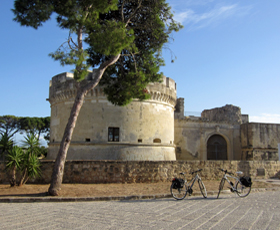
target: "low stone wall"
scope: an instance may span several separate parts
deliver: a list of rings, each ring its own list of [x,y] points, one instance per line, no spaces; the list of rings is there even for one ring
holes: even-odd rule
[[[179,172],[187,172],[187,178],[191,178],[190,172],[201,168],[204,170],[199,173],[203,180],[220,180],[223,174],[217,169],[222,168],[232,172],[243,171],[245,175],[249,175],[254,179],[268,178],[280,176],[280,161],[155,161],[75,161],[66,161],[63,182],[66,183],[121,183],[162,182],[171,181],[173,177],[178,175]],[[54,162],[55,161],[42,161],[42,178],[35,180],[30,180],[31,183],[50,183]],[[0,163],[0,183],[6,183],[8,182],[6,173],[4,169],[4,164]]]

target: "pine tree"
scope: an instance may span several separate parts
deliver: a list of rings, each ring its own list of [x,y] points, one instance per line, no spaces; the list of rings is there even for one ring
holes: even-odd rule
[[[145,89],[148,83],[160,81],[161,77],[159,69],[164,63],[161,53],[164,44],[168,42],[172,32],[180,29],[181,25],[175,22],[169,6],[165,0],[15,0],[14,7],[15,20],[23,26],[30,26],[36,29],[49,19],[54,12],[60,28],[69,30],[69,38],[54,52],[49,55],[63,65],[75,65],[74,74],[76,81],[77,93],[61,143],[53,171],[51,184],[49,190],[49,195],[58,195],[61,186],[67,153],[78,116],[86,93],[97,86],[99,82],[104,85],[108,100],[117,105],[125,105],[135,98],[142,100],[149,97]],[[89,76],[88,72],[90,67],[94,68]],[[86,43],[88,48],[84,49],[83,43]]]

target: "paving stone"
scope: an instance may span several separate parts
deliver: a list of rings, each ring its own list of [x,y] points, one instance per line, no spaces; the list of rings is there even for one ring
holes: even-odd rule
[[[153,200],[107,201],[69,202],[47,202],[25,203],[0,203],[0,229],[34,229],[38,230],[49,229],[142,229],[210,229],[214,230],[233,229],[280,229],[280,190],[276,191],[268,191],[260,193],[251,193],[247,198],[240,198],[230,194],[222,194],[220,200],[211,195],[208,199],[202,199],[197,197],[193,197],[180,201],[176,201],[172,198],[159,199]]]

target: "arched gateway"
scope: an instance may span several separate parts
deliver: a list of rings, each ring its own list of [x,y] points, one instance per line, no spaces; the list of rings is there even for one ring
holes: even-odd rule
[[[207,160],[228,160],[227,153],[227,143],[225,139],[220,135],[217,135],[217,134],[210,137],[207,142]]]

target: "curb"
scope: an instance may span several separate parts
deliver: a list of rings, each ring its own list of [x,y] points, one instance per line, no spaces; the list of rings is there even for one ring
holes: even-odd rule
[[[44,202],[78,202],[99,201],[121,201],[138,200],[157,199],[168,198],[172,198],[171,194],[158,194],[156,195],[141,195],[123,196],[119,196],[97,197],[34,197],[24,198],[16,197],[4,198],[0,198],[0,203],[23,203]],[[250,192],[259,192],[276,191],[280,191],[280,188],[255,188],[250,190],[252,191]],[[209,191],[208,190],[207,195],[213,196],[211,195],[216,195],[219,191]],[[231,194],[230,190],[224,190],[220,192],[222,193],[220,194]],[[201,192],[195,192],[191,195],[194,196],[201,196]]]

